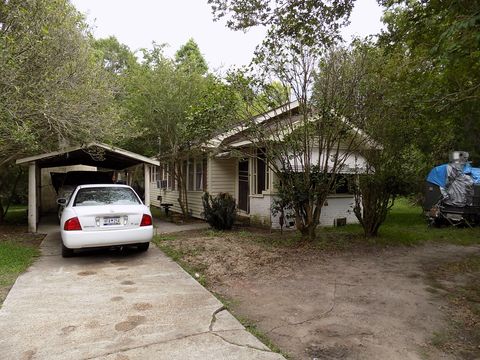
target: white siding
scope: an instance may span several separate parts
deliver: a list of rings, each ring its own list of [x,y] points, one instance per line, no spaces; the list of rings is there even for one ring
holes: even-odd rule
[[[150,204],[157,207],[160,207],[160,201],[157,197],[161,195],[162,190],[157,187],[157,182],[151,182],[150,185]]]
[[[162,203],[169,203],[174,205],[169,210],[178,213],[182,212],[178,202],[178,191],[173,191],[165,189],[158,189],[157,184],[152,182],[151,185],[151,203],[153,206],[160,207]],[[188,191],[187,194],[189,206],[189,211],[191,212],[191,216],[198,218],[203,218],[202,191]],[[161,200],[157,200],[160,195]]]
[[[215,195],[221,192],[226,192],[235,195],[236,159],[218,159],[210,157],[207,163],[207,190],[211,195]],[[160,208],[161,203],[170,203],[174,205],[169,209],[174,212],[181,213],[181,209],[178,202],[178,191],[173,191],[166,189],[159,189],[156,182],[151,182],[150,193],[151,191],[151,204]],[[203,191],[188,191],[188,197],[189,209],[193,217],[199,218],[203,218],[203,208],[202,199]],[[160,195],[161,201],[157,199]]]
[[[332,195],[327,198],[326,204],[322,208],[320,219],[320,226],[333,226],[335,218],[347,218],[347,224],[351,224],[358,223],[358,219],[356,217],[353,212],[354,200],[353,195]],[[278,216],[271,215],[271,228],[280,228]],[[294,221],[294,219],[289,218],[286,222]],[[294,224],[291,229],[295,229]],[[288,228],[288,224],[286,224],[287,229]]]
[[[237,159],[225,159],[209,158],[208,162],[207,183],[207,189],[211,195],[215,195],[221,192],[228,193],[235,197],[236,177]]]
[[[333,226],[335,218],[347,218],[347,224],[359,223],[358,220],[353,212],[354,200],[353,195],[332,195],[328,197],[326,202],[322,208],[320,219],[320,226]]]
[[[271,205],[273,200],[273,196],[269,194],[262,195],[250,195],[250,223],[260,225],[270,226],[272,222]]]

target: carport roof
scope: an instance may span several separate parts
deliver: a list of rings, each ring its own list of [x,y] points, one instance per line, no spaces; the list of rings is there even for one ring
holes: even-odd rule
[[[89,145],[77,146],[57,151],[24,158],[16,160],[16,164],[23,164],[35,162],[40,168],[74,165],[87,165],[106,168],[116,170],[120,170],[143,163],[156,166],[159,166],[159,162],[155,160],[132,152],[108,145],[100,143],[90,143]]]

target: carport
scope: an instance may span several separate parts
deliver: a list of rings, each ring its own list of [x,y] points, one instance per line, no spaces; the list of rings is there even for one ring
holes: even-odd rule
[[[16,164],[28,164],[29,168],[28,183],[28,227],[30,232],[36,232],[39,216],[39,208],[41,199],[39,190],[40,182],[40,169],[47,168],[63,166],[82,165],[94,166],[100,168],[119,171],[143,164],[145,184],[145,205],[150,206],[150,166],[160,166],[158,161],[135,153],[108,145],[100,143],[91,143],[87,145],[71,147],[63,150],[47,153],[16,160]]]

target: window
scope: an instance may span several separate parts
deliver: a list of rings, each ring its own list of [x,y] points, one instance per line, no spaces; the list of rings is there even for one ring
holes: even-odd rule
[[[269,186],[269,169],[266,163],[264,150],[259,149],[257,152],[257,157],[253,159],[252,174],[252,194],[262,194],[263,191],[268,190]]]
[[[204,187],[203,182],[204,184],[203,169],[203,162],[201,159],[197,159],[195,163],[195,190],[198,191],[202,191]]]
[[[354,179],[353,175],[343,174],[338,174],[340,175],[336,175],[336,187],[334,191],[331,193],[338,194],[352,194],[351,187],[352,183]]]
[[[193,159],[188,162],[188,189],[189,191],[193,191],[195,188],[195,167],[195,163]]]
[[[173,190],[175,189],[175,185],[173,180],[173,164],[171,163],[168,164],[167,177],[167,188]]]
[[[164,164],[160,164],[159,168],[158,166],[157,177],[157,187],[161,189],[165,189],[168,187],[167,178],[167,166]]]
[[[203,191],[207,191],[207,172],[208,162],[207,158],[203,158],[202,163],[203,170],[202,168],[203,174],[203,181],[202,185],[203,185],[202,189]]]
[[[151,166],[150,169],[150,181],[151,183],[155,183],[159,178],[158,177],[159,171],[158,173],[159,168],[156,166]]]
[[[92,187],[90,188],[84,188],[79,190],[76,195],[73,206],[88,206],[111,205],[136,205],[141,203],[135,193],[130,188],[118,187]]]
[[[206,158],[198,158],[186,161],[182,161],[181,166],[182,174],[182,181],[186,181],[186,187],[187,191],[206,191],[207,160]],[[170,190],[175,191],[178,187],[178,182],[175,181],[175,177],[171,170],[175,165],[175,170],[179,171],[180,167],[179,163],[170,163],[160,167],[157,176],[157,180],[160,180],[159,188],[167,188]]]

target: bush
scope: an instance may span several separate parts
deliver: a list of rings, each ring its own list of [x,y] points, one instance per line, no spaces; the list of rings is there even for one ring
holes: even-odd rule
[[[219,193],[217,196],[213,197],[207,192],[202,196],[202,201],[204,209],[204,215],[206,220],[210,225],[212,227],[218,230],[230,230],[233,226],[236,216],[236,209],[234,197],[227,193]]]

